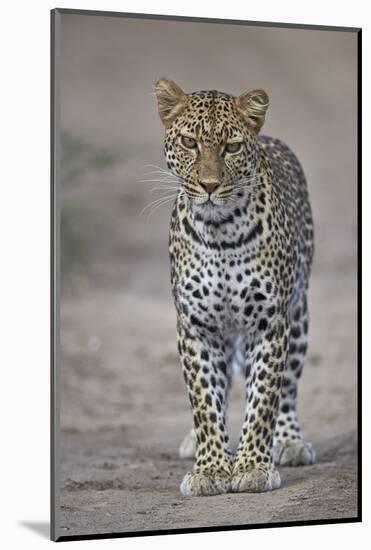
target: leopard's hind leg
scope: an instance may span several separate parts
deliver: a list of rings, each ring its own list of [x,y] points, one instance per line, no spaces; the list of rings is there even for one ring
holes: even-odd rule
[[[307,349],[308,333],[308,313],[306,292],[301,297],[291,308],[291,326],[289,340],[289,349],[283,379],[280,402],[280,409],[275,431],[273,456],[275,464],[280,465],[294,466],[311,464],[315,463],[316,455],[311,443],[305,441],[301,429],[298,417],[297,406],[298,383],[303,369]]]

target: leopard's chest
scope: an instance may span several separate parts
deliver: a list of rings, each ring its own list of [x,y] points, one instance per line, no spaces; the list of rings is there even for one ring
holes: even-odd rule
[[[259,266],[259,258],[252,258],[245,252],[239,249],[231,251],[204,251],[188,262],[178,266],[178,272],[174,282],[174,294],[178,310],[188,325],[204,328],[209,331],[222,334],[253,330],[258,326],[261,320],[269,315],[274,316],[275,310],[276,294],[272,278],[268,272],[264,273]]]

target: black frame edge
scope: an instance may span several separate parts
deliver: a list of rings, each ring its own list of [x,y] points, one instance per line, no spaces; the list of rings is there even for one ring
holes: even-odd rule
[[[306,520],[294,522],[279,522],[272,524],[259,524],[228,526],[207,527],[183,529],[159,530],[125,532],[82,535],[61,536],[55,541],[60,542],[65,542],[83,540],[88,540],[121,538],[144,537],[181,534],[196,533],[243,531],[254,529],[264,529],[306,526],[329,525],[335,524],[358,523],[362,521],[358,517],[353,518],[340,518],[325,520]]]
[[[357,209],[356,213],[357,217],[357,247],[356,251],[357,261],[357,287],[356,291],[357,311],[357,426],[358,438],[357,442],[358,450],[358,466],[357,477],[358,499],[358,516],[362,522],[362,493],[363,495],[362,486],[362,347],[361,343],[362,337],[362,29],[359,29],[357,36],[357,146]]]
[[[58,295],[58,246],[57,237],[58,233],[57,196],[57,134],[58,130],[57,115],[58,111],[57,96],[57,28],[59,21],[59,10],[53,8],[50,12],[50,140],[50,382],[50,502],[50,540],[57,541],[59,537],[58,532],[57,494],[59,494],[58,488],[58,431],[59,419],[57,410],[58,404],[57,395],[58,391],[57,368],[58,339],[57,335]]]

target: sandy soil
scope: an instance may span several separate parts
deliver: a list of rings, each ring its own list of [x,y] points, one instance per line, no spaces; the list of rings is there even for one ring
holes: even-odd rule
[[[160,34],[142,33],[136,22],[125,33],[117,20],[91,18],[79,23],[67,16],[63,24],[62,80],[61,84],[63,136],[61,182],[62,220],[61,381],[61,464],[60,535],[70,535],[263,523],[355,517],[356,511],[356,354],[355,195],[354,100],[355,96],[354,47],[350,34],[325,33],[235,28],[213,26],[196,33],[192,42],[185,30],[156,23]],[[300,411],[304,433],[317,449],[318,461],[314,466],[281,469],[283,488],[270,494],[251,495],[241,494],[202,498],[183,498],[178,485],[192,462],[178,459],[177,448],[192,422],[175,344],[175,315],[170,293],[167,243],[169,207],[158,211],[149,219],[138,214],[157,195],[149,193],[147,184],[140,184],[146,163],[162,164],[162,129],[149,93],[152,81],[165,71],[192,89],[215,87],[229,91],[250,86],[238,69],[247,54],[251,86],[266,86],[274,99],[266,133],[285,139],[299,155],[308,177],[316,227],[316,254],[310,291],[310,332],[309,353],[300,388]],[[230,427],[235,442],[243,413],[242,383],[237,377],[232,388]],[[223,52],[215,60],[208,55],[210,40],[223,44]],[[223,64],[224,84],[220,77],[219,62]],[[169,50],[170,39],[175,49]]]

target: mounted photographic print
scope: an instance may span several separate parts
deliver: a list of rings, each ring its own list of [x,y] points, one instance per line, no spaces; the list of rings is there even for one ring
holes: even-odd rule
[[[62,540],[360,521],[359,396],[360,373],[357,362],[357,227],[360,121],[360,29],[57,9],[52,15],[52,539]]]

